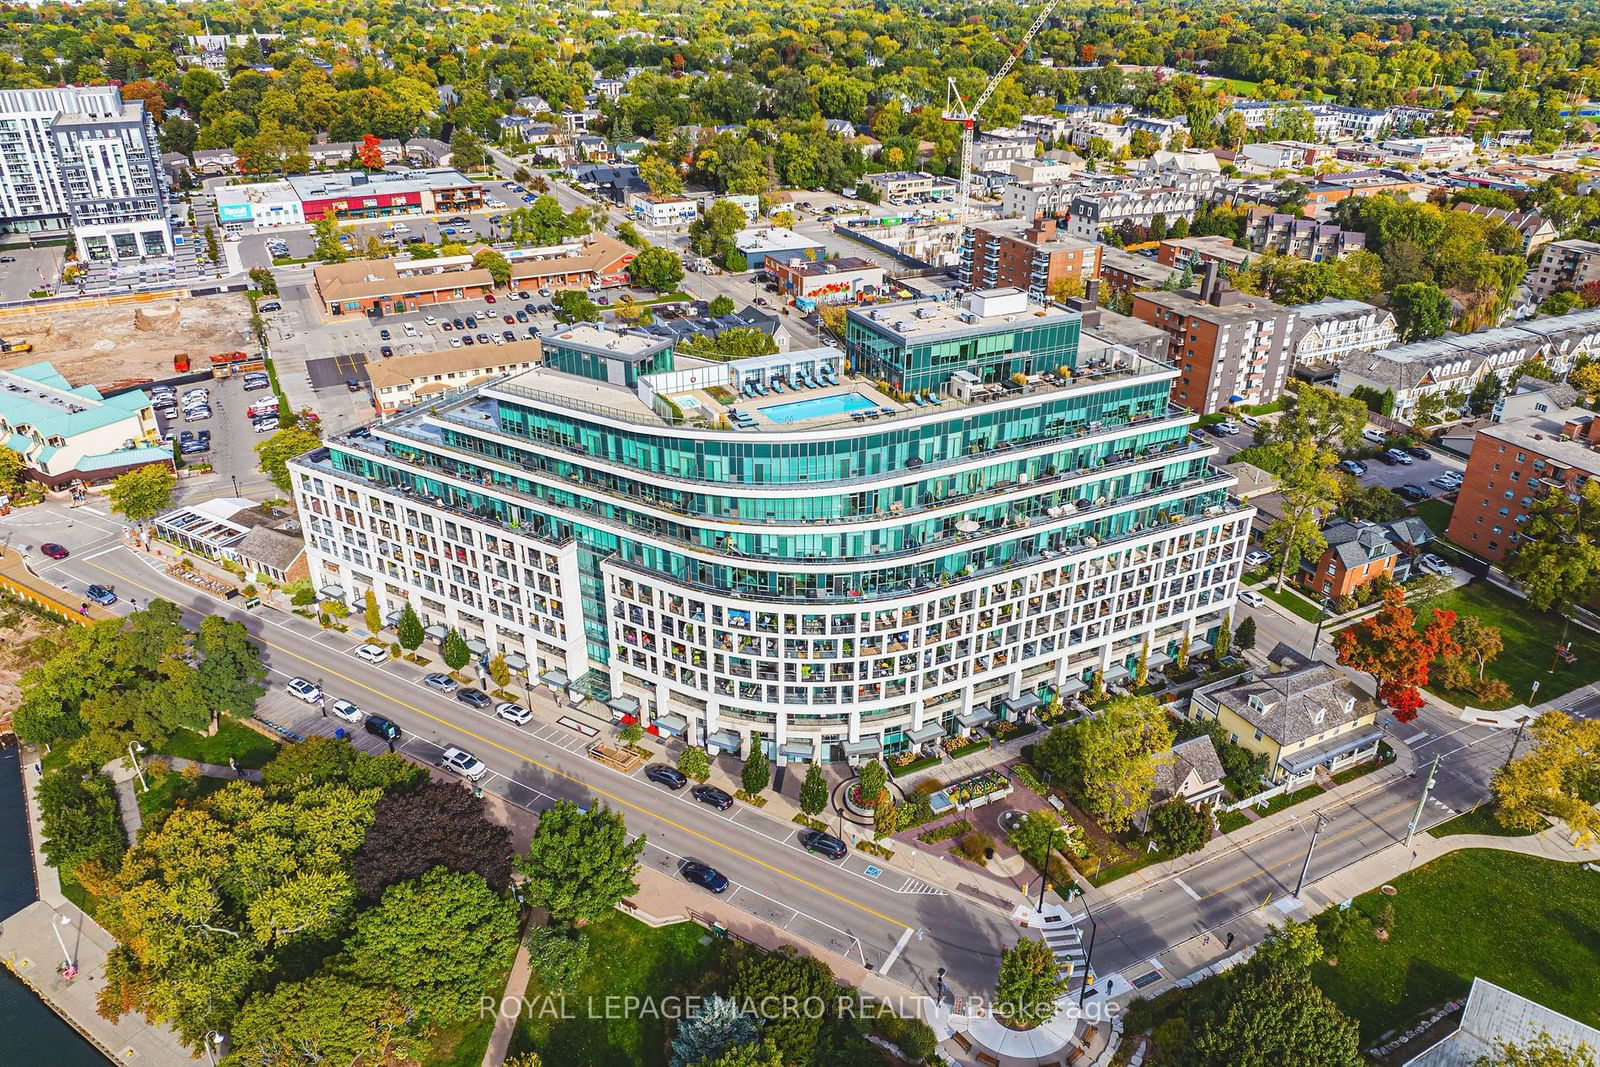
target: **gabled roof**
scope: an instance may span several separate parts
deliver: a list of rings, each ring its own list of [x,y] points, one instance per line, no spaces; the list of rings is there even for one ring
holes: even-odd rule
[[[1203,788],[1220,782],[1225,773],[1209,733],[1174,745],[1170,751],[1170,761],[1158,758],[1151,800],[1152,804],[1179,795],[1183,783],[1194,773]]]
[[[1319,663],[1295,670],[1271,675],[1215,692],[1213,698],[1281,745],[1291,745],[1375,714],[1376,708],[1338,668]]]

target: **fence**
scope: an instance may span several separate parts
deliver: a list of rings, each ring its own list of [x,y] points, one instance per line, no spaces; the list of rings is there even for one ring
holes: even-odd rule
[[[62,591],[32,574],[21,556],[15,552],[0,550],[0,588],[30,605],[73,624],[86,626],[94,622],[116,617],[98,604],[89,603],[83,608],[83,602],[75,602]]]

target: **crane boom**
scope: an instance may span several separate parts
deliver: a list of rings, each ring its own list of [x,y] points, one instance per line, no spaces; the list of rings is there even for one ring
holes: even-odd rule
[[[1031,25],[1008,55],[1001,67],[990,80],[971,106],[967,106],[958,89],[954,77],[947,79],[947,103],[942,119],[961,123],[961,150],[960,167],[957,182],[957,225],[965,226],[967,220],[974,128],[978,114],[1013,68],[1027,46],[1042,28],[1061,0],[1048,0]]]

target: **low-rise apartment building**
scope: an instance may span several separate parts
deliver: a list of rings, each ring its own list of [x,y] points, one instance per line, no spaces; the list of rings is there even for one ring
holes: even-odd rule
[[[953,198],[956,192],[956,184],[947,179],[925,173],[900,171],[868,174],[865,178],[866,182],[877,190],[884,203],[903,203],[916,197],[941,199]]]
[[[1247,239],[1251,248],[1257,251],[1268,251],[1314,262],[1324,262],[1342,258],[1366,247],[1366,235],[1358,231],[1345,230],[1331,222],[1323,222],[1273,210],[1265,206],[1251,209],[1247,224]]]
[[[1169,225],[1180,219],[1192,220],[1199,201],[1194,193],[1174,188],[1165,187],[1082,193],[1072,198],[1067,228],[1070,236],[1096,241],[1104,231],[1128,225],[1148,227],[1156,216],[1162,216]]]
[[[1028,221],[1019,219],[977,224],[968,227],[962,237],[957,278],[968,288],[1016,288],[1026,291],[1034,301],[1045,301],[1054,283],[1066,279],[1074,279],[1084,283],[1098,276],[1102,246],[1095,242],[1062,236],[1054,219]]]
[[[1295,580],[1314,598],[1333,600],[1352,595],[1361,587],[1382,576],[1401,583],[1409,579],[1414,558],[1433,537],[1432,530],[1419,518],[1409,517],[1379,524],[1365,521],[1335,520],[1323,528],[1326,547],[1318,558],[1303,560]]]
[[[477,345],[395,357],[367,364],[374,406],[378,414],[387,415],[424,401],[436,401],[442,397],[514,373],[534,368],[542,362],[542,347],[537,339],[510,342],[503,345]]]
[[[104,397],[92,385],[73,386],[48,361],[0,371],[0,443],[21,457],[26,476],[51,488],[62,488],[78,481],[91,485],[110,481],[132,469],[151,465],[173,466],[172,446],[161,442],[161,431],[147,394],[135,390]]]
[[[833,304],[853,302],[865,295],[882,293],[885,288],[885,271],[882,266],[858,257],[846,257],[816,261],[801,255],[769,255],[765,261],[765,270],[774,280],[780,293],[800,303],[815,304]]]
[[[698,217],[698,202],[683,196],[659,196],[649,193],[633,194],[630,204],[631,213],[634,219],[653,227],[666,227],[686,225]]]
[[[1102,246],[1100,254],[1100,277],[1104,288],[1108,294],[1119,296],[1127,293],[1160,288],[1172,278],[1181,274],[1181,268],[1161,263],[1157,258],[1108,246]]]
[[[1592,281],[1600,280],[1600,243],[1582,239],[1569,239],[1550,242],[1544,247],[1537,267],[1528,273],[1526,283],[1536,303],[1559,291],[1575,290]]]
[[[1455,210],[1509,226],[1517,231],[1522,238],[1524,254],[1530,255],[1553,242],[1560,234],[1554,223],[1535,209],[1520,211],[1462,202],[1455,205]]]
[[[1392,312],[1355,300],[1329,298],[1319,302],[1298,306],[1295,335],[1292,342],[1295,367],[1315,366],[1338,367],[1348,356],[1394,347],[1397,339],[1396,321]]]
[[[1228,236],[1209,236],[1163,239],[1158,246],[1156,258],[1161,263],[1178,268],[1204,269],[1205,265],[1214,263],[1224,270],[1238,269],[1253,257],[1249,249],[1238,247]]]

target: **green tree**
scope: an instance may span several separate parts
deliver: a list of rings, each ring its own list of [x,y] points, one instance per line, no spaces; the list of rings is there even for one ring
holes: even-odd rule
[[[723,265],[730,272],[736,274],[746,272],[749,268],[746,256],[735,248],[731,247],[723,253]]]
[[[441,656],[447,666],[453,671],[458,672],[467,665],[471,658],[471,653],[464,638],[459,631],[453,628],[448,631],[441,647]]]
[[[270,269],[266,267],[253,267],[247,272],[252,285],[264,296],[278,296],[279,292],[275,277]]]
[[[450,162],[452,166],[461,171],[469,171],[479,169],[486,165],[487,156],[480,138],[470,130],[463,127],[456,130],[452,137]]]
[[[350,974],[373,985],[387,984],[403,994],[423,1021],[446,1025],[466,1019],[475,1009],[489,979],[510,966],[516,948],[519,925],[517,901],[492,891],[480,875],[435,868],[416,881],[389,886],[376,906],[358,914],[348,945]]]
[[[365,594],[364,623],[369,633],[375,635],[380,633],[382,629],[383,617],[379,607],[378,601],[374,590],[368,589]]]
[[[639,162],[639,178],[648,188],[651,194],[658,197],[676,196],[682,193],[684,188],[684,181],[676,166],[659,156],[649,156]]]
[[[1323,523],[1336,512],[1344,486],[1335,473],[1336,455],[1307,437],[1272,446],[1284,460],[1283,474],[1280,480],[1281,516],[1269,525],[1263,540],[1279,563],[1275,587],[1281,592],[1289,572],[1297,570],[1303,560],[1316,560],[1327,545],[1322,530]]]
[[[633,879],[646,841],[642,835],[630,841],[622,816],[602,806],[583,814],[568,801],[559,801],[543,812],[526,854],[516,864],[526,877],[525,896],[533,906],[545,908],[555,922],[567,923],[594,920],[608,913],[616,903],[639,888]]]
[[[1254,616],[1246,616],[1234,630],[1233,645],[1239,652],[1248,651],[1255,646],[1257,626]]]
[[[1209,814],[1197,810],[1180,798],[1174,798],[1150,809],[1149,818],[1149,832],[1158,847],[1170,856],[1184,855],[1202,849],[1211,838],[1212,824]]]
[[[473,255],[473,265],[475,269],[488,271],[494,284],[503,288],[508,284],[511,274],[511,265],[504,254],[494,249],[481,249]]]
[[[96,861],[109,871],[116,869],[127,845],[113,782],[105,774],[70,764],[50,768],[40,779],[36,795],[42,833],[41,849],[50,865],[70,876],[87,862]]]
[[[553,299],[556,321],[566,324],[600,321],[600,309],[585,291],[578,290],[563,290],[557,292]]]
[[[1060,967],[1050,947],[1041,939],[1022,937],[1016,944],[1002,952],[995,991],[994,1013],[1016,1023],[1040,1024],[1051,1020],[1056,1012],[1056,1001],[1067,991],[1068,981],[1060,975]]]
[[[625,221],[617,224],[616,233],[617,238],[633,248],[641,250],[648,247],[648,243],[631,221]]]
[[[720,318],[732,314],[735,309],[735,302],[725,294],[720,294],[711,300],[708,306],[708,314],[714,318]]]
[[[1400,340],[1406,343],[1442,336],[1450,326],[1453,316],[1450,300],[1438,286],[1431,283],[1418,281],[1396,286],[1391,295],[1391,308],[1395,316]]]
[[[1149,661],[1150,649],[1148,636],[1145,636],[1142,643],[1133,678],[1134,689],[1143,689],[1149,682]]]
[[[837,992],[832,972],[824,963],[810,956],[801,956],[790,946],[784,946],[775,952],[750,955],[738,964],[728,992],[735,1000],[755,1004],[763,1035],[784,1051],[784,1062],[799,1064],[812,1063],[826,1015],[815,1010],[815,1004],[831,1005],[836,1003]]]
[[[1217,637],[1212,649],[1213,661],[1219,663],[1229,655],[1233,629],[1231,624],[1232,612],[1225,613],[1218,629]]]
[[[292,492],[292,480],[286,464],[289,460],[320,447],[320,438],[315,430],[297,425],[282,429],[256,444],[254,448],[258,458],[258,469],[269,478],[277,488],[286,493]]]
[[[349,257],[349,251],[341,241],[342,231],[335,215],[330,212],[314,223],[312,232],[314,241],[313,257],[324,263],[338,263],[346,261]]]
[[[755,1042],[731,1046],[716,1057],[702,1061],[698,1067],[781,1067],[790,1062],[802,1062],[787,1060],[770,1036]]]
[[[770,782],[771,774],[771,766],[759,742],[752,740],[750,753],[744,762],[741,774],[741,784],[745,793],[755,796],[765,790]]]
[[[1146,807],[1155,784],[1157,761],[1172,748],[1173,734],[1163,706],[1152,697],[1126,696],[1114,698],[1096,715],[1065,727],[1054,727],[1035,753],[1041,769],[1068,787],[1077,801],[1109,829],[1120,830],[1130,825],[1135,815]]]
[[[700,783],[704,783],[709,778],[710,768],[709,756],[704,749],[692,745],[685,748],[677,757],[676,766],[684,775]]]
[[[267,669],[260,659],[260,651],[241,622],[214,615],[202,619],[192,644],[199,660],[195,668],[196,681],[204,707],[214,714],[226,714],[237,719],[249,719],[260,697],[266,692]]]
[[[109,503],[112,510],[135,522],[148,521],[171,506],[177,479],[166,464],[150,464],[129,471],[121,475],[113,482],[109,496]]]
[[[1590,603],[1600,592],[1600,485],[1588,479],[1575,490],[1576,501],[1563,492],[1543,492],[1536,496],[1520,529],[1522,539],[1515,554],[1505,562],[1505,571],[1520,582],[1531,604],[1542,611],[1554,611],[1569,618],[1576,605]]]
[[[723,257],[733,246],[733,237],[749,223],[742,208],[726,200],[719,200],[711,205],[702,216],[690,224],[689,233],[692,250],[704,257]]]
[[[809,764],[800,790],[800,805],[803,813],[815,817],[825,809],[828,801],[828,790],[826,780],[820,765],[814,762]]]
[[[413,606],[408,601],[402,609],[401,616],[397,623],[396,634],[398,643],[409,652],[414,652],[422,643],[425,638],[425,629]]]
[[[651,246],[639,252],[628,266],[634,285],[659,293],[671,292],[684,277],[684,269],[681,257],[673,251],[655,246]]]
[[[556,989],[570,989],[587,967],[590,949],[588,937],[582,931],[556,927],[536,927],[529,931],[529,956],[533,967],[549,986]]]
[[[330,973],[320,973],[303,981],[282,983],[268,992],[257,993],[243,1006],[230,1033],[230,1055],[252,1063],[282,1065],[306,1062],[307,1050],[313,1050],[318,1063],[412,1063],[424,1048],[412,1031],[410,1007],[395,990],[384,985],[364,985]]]
[[[1293,394],[1285,394],[1293,398],[1287,409],[1275,422],[1269,423],[1265,443],[1289,445],[1307,439],[1318,449],[1337,452],[1358,447],[1362,441],[1361,432],[1366,427],[1368,411],[1358,397],[1339,395],[1331,390],[1318,387],[1304,386]]]
[[[1541,1031],[1537,1037],[1521,1043],[1501,1040],[1496,1043],[1494,1054],[1481,1057],[1476,1061],[1476,1067],[1600,1067],[1595,1050],[1585,1043],[1580,1043],[1575,1046],[1554,1040],[1547,1032]]]
[[[671,1044],[671,1067],[693,1067],[718,1056],[731,1047],[749,1044],[755,1040],[758,1032],[754,1021],[734,999],[713,994],[684,1017]]]

